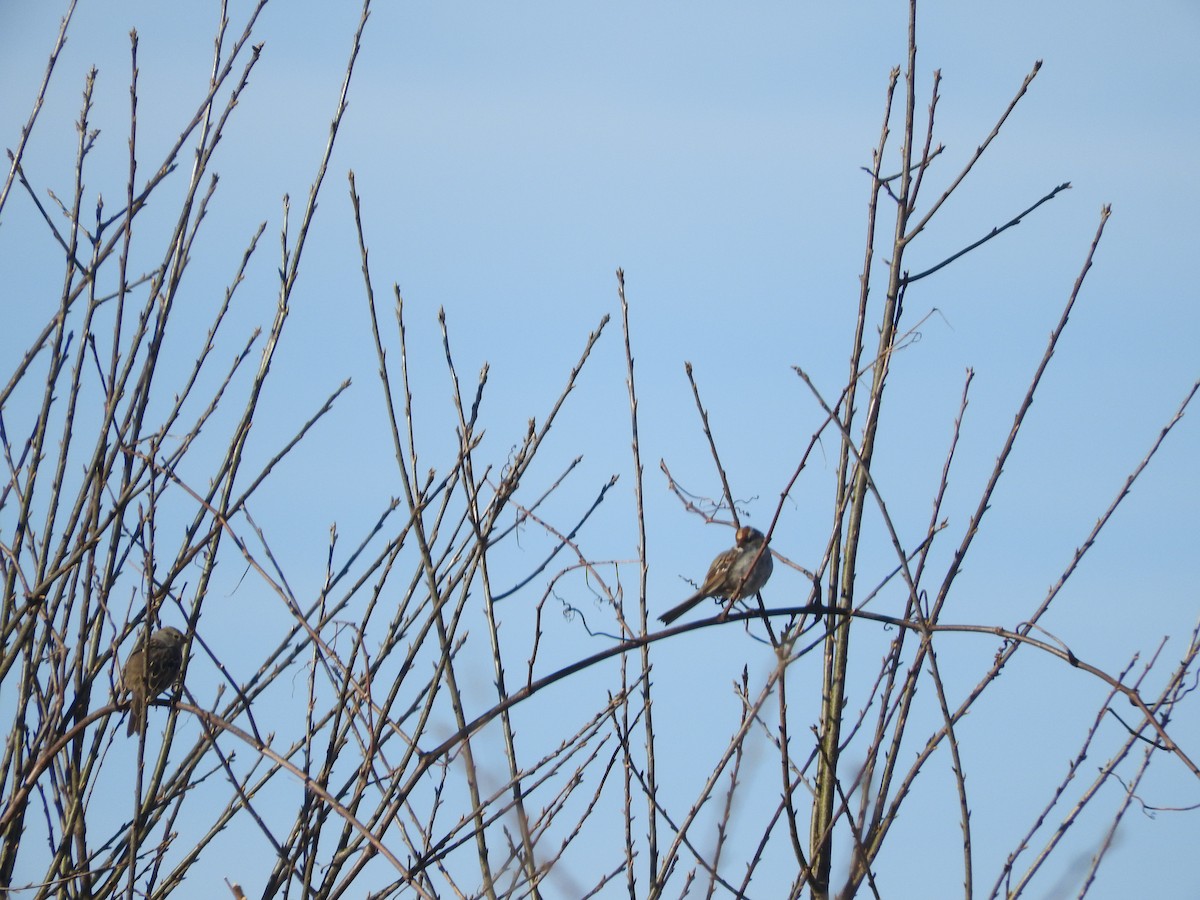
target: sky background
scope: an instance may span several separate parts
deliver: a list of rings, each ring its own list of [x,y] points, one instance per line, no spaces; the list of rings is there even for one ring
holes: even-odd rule
[[[441,466],[456,446],[436,315],[444,307],[463,384],[489,362],[483,453],[501,465],[533,416],[541,422],[602,315],[614,316],[550,440],[536,475],[546,484],[577,454],[585,460],[550,515],[569,525],[612,473],[622,480],[585,540],[595,558],[635,557],[628,407],[614,270],[625,269],[640,402],[652,611],[661,612],[683,597],[731,535],[686,512],[666,489],[660,458],[685,488],[709,497],[720,493],[683,368],[691,360],[736,494],[753,524],[764,526],[823,413],[791,368],[801,366],[830,400],[844,384],[858,292],[872,151],[879,139],[889,69],[904,62],[905,4],[471,4],[380,4],[373,10],[252,452],[266,460],[345,378],[353,386],[251,507],[298,594],[313,597],[322,580],[330,523],[356,539],[400,490],[379,388],[345,173],[355,171],[378,301],[388,310],[392,282],[403,291],[427,460]],[[955,177],[1040,58],[1044,67],[996,142],[906,258],[914,272],[934,264],[1011,218],[1064,180],[1073,186],[1009,232],[909,290],[903,324],[920,334],[894,361],[874,476],[905,541],[915,547],[925,528],[969,366],[976,372],[945,510],[950,532],[934,555],[943,567],[958,543],[1108,203],[1114,211],[1070,324],[1041,388],[945,620],[1013,627],[1037,606],[1200,374],[1200,298],[1195,286],[1200,125],[1200,5],[1193,3],[927,4],[920,5],[917,106],[926,109],[934,68],[943,72],[936,138],[947,147],[924,186],[925,208]],[[234,320],[244,332],[273,318],[284,194],[297,221],[323,150],[359,14],[354,4],[271,3],[256,30],[264,52],[213,164],[222,179],[194,257],[175,348],[187,361],[257,224],[268,224]],[[99,67],[93,122],[101,129],[85,194],[116,209],[125,193],[130,28],[139,31],[141,175],[149,175],[205,92],[211,60],[215,4],[103,3],[81,2],[24,164],[32,184],[70,197],[79,99],[87,68]],[[1175,659],[1200,609],[1199,432],[1194,409],[1176,428],[1043,624],[1082,657],[1112,672],[1169,639],[1164,659]],[[1057,779],[1106,692],[1101,684],[1029,652],[963,725],[982,891]],[[737,711],[729,686],[745,663],[761,676],[773,664],[770,651],[728,627],[689,634],[655,647],[659,724],[681,798],[693,796],[710,760],[691,751],[714,716],[723,735]],[[13,194],[0,222],[1,356],[8,370],[54,310],[61,287],[61,256],[25,195]],[[959,834],[945,754],[879,864],[885,896],[961,894]],[[1129,814],[1094,896],[1181,896],[1178,865],[1195,853],[1195,813]],[[2,0],[0,21],[0,142],[16,147],[65,6]],[[784,504],[773,544],[784,556],[815,569],[829,531],[837,447],[830,433]],[[1200,789],[1179,763],[1161,757],[1140,795],[1151,806],[1194,806]],[[989,664],[996,642],[966,636],[946,643],[944,664],[964,692]],[[601,649],[575,618],[547,622],[547,669]],[[1078,845],[1031,896],[1075,896],[1067,864],[1085,858],[1107,819],[1098,815],[1071,835]],[[263,848],[236,849],[208,874],[252,884]],[[819,661],[815,653],[792,669],[792,695],[817,710]],[[780,566],[764,597],[772,606],[803,602],[807,584]],[[209,603],[204,622],[229,654],[254,637],[222,623],[222,603]],[[873,518],[864,584],[893,566],[889,543]],[[869,680],[891,635],[863,628],[861,676]],[[1195,708],[1184,708],[1175,736],[1195,760],[1200,739]],[[229,572],[227,616],[257,601]],[[872,608],[899,614],[904,600],[898,585]],[[167,202],[148,210],[143,228],[174,214]],[[584,590],[563,599],[601,615]],[[246,5],[233,3],[231,33],[240,33]],[[165,195],[178,196],[187,173],[177,172]],[[894,118],[890,165],[894,172],[900,119]]]

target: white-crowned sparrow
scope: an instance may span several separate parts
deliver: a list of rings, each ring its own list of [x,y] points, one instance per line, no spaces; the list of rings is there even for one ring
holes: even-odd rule
[[[724,600],[736,600],[748,597],[756,593],[765,585],[774,569],[770,550],[764,548],[765,536],[754,527],[742,526],[736,531],[736,545],[720,554],[713,560],[700,590],[658,618],[665,624],[669,624],[695,606],[706,597],[715,597]]]
[[[182,663],[184,636],[178,629],[168,626],[153,633],[149,640],[147,653],[140,643],[130,654],[122,670],[121,688],[131,695],[130,712],[127,735],[145,729],[147,703],[173,685],[178,678]]]

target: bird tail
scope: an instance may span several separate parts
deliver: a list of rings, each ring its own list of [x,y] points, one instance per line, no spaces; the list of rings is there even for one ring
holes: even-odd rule
[[[145,719],[146,711],[145,705],[137,702],[136,697],[130,705],[129,717],[126,734],[129,737],[142,730]]]
[[[702,601],[708,595],[698,592],[663,614],[659,618],[664,625],[669,625],[678,618],[686,613]]]

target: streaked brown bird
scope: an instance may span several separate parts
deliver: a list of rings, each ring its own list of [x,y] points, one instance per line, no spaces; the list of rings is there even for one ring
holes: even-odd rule
[[[168,626],[153,633],[149,639],[148,652],[140,643],[130,654],[123,668],[121,681],[123,690],[131,695],[129,723],[127,729],[127,737],[145,729],[148,702],[173,685],[179,677],[183,658],[184,635],[176,628]]]
[[[769,549],[764,549],[765,536],[758,530],[749,526],[742,526],[736,531],[735,546],[721,553],[713,560],[701,588],[687,599],[659,617],[664,624],[669,624],[687,612],[708,596],[725,600],[740,600],[755,594],[765,585],[773,570],[772,556]]]

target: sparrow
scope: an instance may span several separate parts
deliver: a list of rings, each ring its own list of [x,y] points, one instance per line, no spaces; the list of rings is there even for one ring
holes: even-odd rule
[[[757,593],[766,583],[774,569],[770,549],[764,549],[765,537],[758,529],[744,525],[736,531],[735,546],[719,554],[712,562],[701,588],[694,594],[659,617],[664,624],[669,624],[691,609],[706,597],[715,597],[724,600],[739,600]]]
[[[147,653],[141,643],[131,652],[123,667],[121,681],[123,691],[131,694],[129,723],[127,729],[127,736],[131,736],[136,731],[144,731],[148,701],[155,698],[177,681],[181,670],[184,636],[178,629],[168,626],[153,633],[149,639]]]

